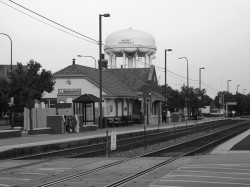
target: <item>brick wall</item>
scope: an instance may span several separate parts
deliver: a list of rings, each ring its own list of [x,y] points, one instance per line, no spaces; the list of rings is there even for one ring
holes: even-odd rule
[[[61,134],[65,133],[65,129],[63,121],[62,116],[58,116],[58,115],[56,116],[47,116],[47,127],[51,127],[52,129],[52,133],[55,134]]]

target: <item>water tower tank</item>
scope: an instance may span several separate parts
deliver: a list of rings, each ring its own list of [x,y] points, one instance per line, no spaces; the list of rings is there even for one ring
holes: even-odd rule
[[[110,68],[117,68],[117,60],[118,58],[122,58],[122,66],[125,68],[134,68],[139,67],[139,64],[143,64],[144,67],[149,67],[152,63],[152,59],[156,51],[155,39],[152,35],[143,31],[136,30],[129,28],[131,29],[126,29],[114,32],[109,35],[108,36],[105,41],[105,45],[104,50],[106,54],[109,58],[109,64]]]

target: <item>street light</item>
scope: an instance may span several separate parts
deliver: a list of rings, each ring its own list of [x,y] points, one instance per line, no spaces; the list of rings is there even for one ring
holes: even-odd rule
[[[187,63],[187,88],[189,88],[189,79],[188,66],[188,59],[186,57],[182,57],[178,59],[184,59],[182,58],[186,59]]]
[[[227,80],[227,90],[229,94],[229,82],[232,80]]]
[[[147,125],[149,125],[149,104],[151,104],[151,91],[150,93],[149,91],[148,96],[146,99],[146,103],[147,111],[146,109],[147,119]],[[149,98],[148,99],[148,97],[149,97]]]
[[[100,108],[100,121],[99,119],[100,128],[102,128],[102,17],[110,17],[110,14],[106,13],[108,14],[99,14],[99,70],[100,86],[100,106],[99,104]]]
[[[167,51],[172,51],[172,49],[165,49],[165,97],[167,97]]]
[[[186,62],[187,62],[187,89],[189,89],[189,72],[188,72],[188,59],[186,57],[182,57],[178,59],[186,59]],[[187,105],[187,113],[189,117],[189,108],[188,105]],[[189,91],[189,90],[188,90]],[[187,99],[187,98],[186,98]],[[187,103],[186,103],[187,104]]]
[[[79,57],[88,57],[92,58],[95,62],[95,70],[96,68],[96,59],[92,56],[88,56],[80,55],[76,55]]]
[[[199,68],[199,88],[201,91],[201,69],[206,69],[203,67],[201,68]]]
[[[237,85],[237,92],[235,93],[238,93],[238,87],[241,85]]]
[[[1,35],[5,35],[6,36],[10,39],[11,47],[11,72],[12,70],[12,40],[10,36],[4,33],[0,33]]]
[[[4,35],[8,37],[10,41],[11,47],[11,73],[12,71],[12,41],[11,37],[7,34],[3,33],[0,33],[2,35]],[[11,120],[13,115],[12,114],[12,107],[13,105],[11,105],[10,112],[10,118]],[[12,96],[11,100],[11,102],[12,100],[14,105],[14,96],[13,98]],[[13,119],[12,121],[12,124],[11,125],[13,129]]]

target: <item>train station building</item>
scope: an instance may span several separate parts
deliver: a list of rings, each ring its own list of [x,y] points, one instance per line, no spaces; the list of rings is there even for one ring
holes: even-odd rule
[[[125,117],[137,124],[162,124],[162,102],[166,100],[161,93],[161,89],[158,85],[158,82],[155,67],[152,63],[156,50],[155,40],[153,36],[145,32],[131,29],[126,29],[112,33],[106,38],[104,50],[108,63],[103,65],[102,74],[102,101],[103,125],[102,129],[108,125],[107,119],[113,118],[117,117],[121,119]],[[54,91],[50,93],[45,93],[43,107],[48,108],[56,108],[56,115],[82,115],[84,119],[84,124],[89,125],[98,124],[99,118],[99,104],[100,100],[98,101],[100,94],[99,69],[78,65],[74,58],[72,64],[64,68],[53,74],[55,80]],[[89,95],[96,97],[90,102],[86,102],[82,99]],[[81,96],[81,102],[77,102]]]
[[[164,99],[160,93],[156,77],[155,67],[151,66],[150,68],[106,69],[102,72],[102,78],[103,114],[104,118],[110,118],[117,117],[121,118],[124,116],[131,118],[135,123],[154,124],[162,123],[161,108],[161,104]],[[56,83],[54,87],[54,91],[51,93],[46,93],[44,96],[46,108],[57,108],[56,114],[61,115],[70,115],[75,114],[86,115],[85,117],[88,125],[98,121],[99,111],[99,107],[98,102],[93,104],[94,103],[86,103],[85,108],[81,105],[77,104],[73,105],[74,101],[75,100],[85,94],[91,94],[98,98],[100,93],[99,86],[99,69],[92,68],[75,64],[73,64],[57,72],[53,75]]]

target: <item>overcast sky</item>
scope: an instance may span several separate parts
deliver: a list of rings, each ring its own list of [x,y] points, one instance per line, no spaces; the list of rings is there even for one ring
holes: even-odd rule
[[[250,1],[246,0],[122,0],[25,0],[15,0],[15,2],[60,24],[98,41],[99,37],[99,14],[110,13],[111,17],[102,19],[103,33],[103,42],[110,33],[120,30],[130,28],[147,32],[155,37],[157,49],[156,56],[153,66],[165,68],[164,53],[165,48],[174,50],[167,53],[167,69],[171,72],[167,72],[167,84],[178,90],[183,83],[187,84],[187,64],[185,59],[180,60],[179,57],[187,57],[189,64],[189,86],[199,87],[199,68],[204,67],[205,69],[201,71],[202,83],[202,88],[206,88],[208,95],[213,98],[221,90],[227,90],[227,80],[232,80],[229,84],[229,91],[235,94],[238,84],[239,92],[243,93],[243,89],[246,89],[245,94],[250,92],[250,86],[249,82],[250,74]],[[77,54],[94,56],[98,60],[99,49],[98,45],[87,41],[83,36],[78,35],[48,21],[26,10],[7,0],[0,0],[0,33],[6,33],[12,38],[13,46],[13,65],[20,61],[25,65],[31,58],[41,64],[45,70],[49,70],[53,73],[73,63],[71,59],[76,58],[76,63],[87,66],[96,67],[92,58],[78,58]],[[0,35],[0,64],[10,64],[10,41],[6,36]],[[164,70],[157,69],[157,76],[160,84],[164,84],[165,78]]]

